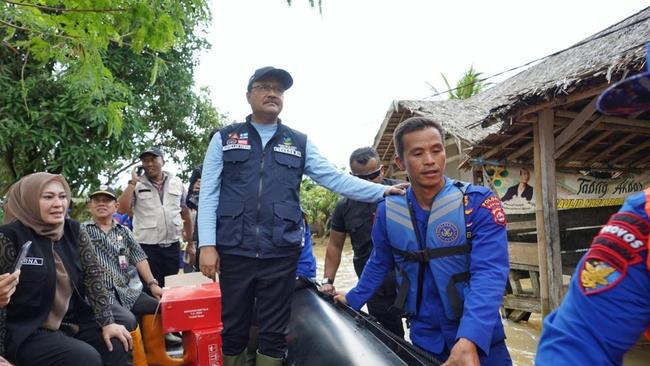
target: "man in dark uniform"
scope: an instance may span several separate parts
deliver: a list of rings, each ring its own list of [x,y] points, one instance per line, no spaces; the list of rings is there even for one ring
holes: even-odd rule
[[[332,226],[327,249],[324,267],[324,277],[322,281],[320,291],[334,294],[335,290],[333,285],[341,259],[341,255],[347,234],[349,233],[354,254],[353,262],[355,271],[359,279],[372,250],[371,230],[377,203],[369,203],[343,198],[337,204],[331,219]],[[383,284],[368,302],[368,312],[377,319],[381,325],[400,337],[404,337],[404,331],[400,315],[388,310],[394,304],[396,295],[395,274],[393,270],[386,278]],[[371,147],[364,147],[353,151],[350,157],[351,174],[359,178],[387,185],[394,185],[401,182],[384,178],[384,172],[377,151]]]
[[[650,259],[648,252],[650,245],[650,187],[643,192],[638,192],[628,197],[618,213],[614,214],[593,241],[589,250],[578,264],[567,293],[560,307],[545,319],[536,357],[536,365],[622,365],[624,355],[639,339],[645,330],[650,337]],[[612,86],[600,96],[597,105],[600,112],[606,114],[627,115],[650,110],[650,71],[630,77]]]
[[[244,122],[232,124],[220,129],[210,142],[203,166],[198,215],[200,248],[200,271],[209,277],[219,274],[222,297],[223,342],[224,366],[243,365],[254,303],[259,326],[257,365],[282,365],[287,346],[285,337],[290,315],[290,307],[304,231],[303,218],[299,199],[300,185],[304,174],[329,189],[355,199],[376,202],[386,194],[404,194],[400,187],[388,187],[356,178],[338,170],[320,155],[319,151],[306,135],[283,124],[278,117],[283,108],[284,92],[292,86],[293,80],[287,71],[270,67],[257,69],[249,80],[246,96],[253,112]]]

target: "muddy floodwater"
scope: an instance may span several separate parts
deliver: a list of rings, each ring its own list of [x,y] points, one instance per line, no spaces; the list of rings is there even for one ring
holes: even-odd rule
[[[533,365],[536,349],[540,334],[542,322],[541,318],[539,314],[533,314],[528,322],[523,322],[517,323],[507,320],[503,321],[507,338],[506,342],[515,366],[522,366]],[[347,240],[345,246],[340,266],[337,273],[335,284],[336,288],[342,290],[348,290],[356,284],[357,278],[352,263],[353,256],[349,240]],[[650,366],[650,344],[646,341],[638,344],[626,355],[624,365],[627,366]],[[323,241],[319,238],[314,238],[314,251],[316,255],[318,263],[318,278],[322,278],[324,265],[325,252],[327,241]]]

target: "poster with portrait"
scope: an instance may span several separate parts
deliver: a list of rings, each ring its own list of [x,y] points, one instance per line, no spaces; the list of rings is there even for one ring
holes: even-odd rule
[[[560,210],[568,209],[613,206],[621,206],[626,197],[632,193],[642,191],[645,187],[650,186],[650,173],[625,173],[608,177],[606,173],[598,177],[589,175],[556,172],[557,206]],[[531,168],[523,167],[489,167],[485,170],[487,177],[488,185],[501,199],[506,214],[520,214],[535,213],[535,200],[534,191],[535,173]]]
[[[505,167],[495,166],[486,168],[486,170],[489,186],[497,195],[501,199],[503,208],[507,214],[520,214],[533,213],[535,209],[534,186],[535,179],[533,170],[525,167]]]

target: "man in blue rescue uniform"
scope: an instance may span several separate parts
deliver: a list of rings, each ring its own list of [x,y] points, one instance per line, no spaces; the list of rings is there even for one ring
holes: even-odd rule
[[[387,197],[384,202],[379,203],[372,235],[374,248],[357,286],[348,293],[338,293],[336,300],[346,303],[359,310],[382,283],[387,273],[396,266],[399,289],[395,306],[406,313],[410,322],[410,337],[413,343],[449,365],[511,365],[511,360],[504,341],[505,337],[499,313],[509,268],[505,216],[499,198],[487,188],[453,180],[444,176],[445,163],[444,132],[438,123],[424,117],[414,117],[406,120],[396,128],[394,139],[397,155],[395,159],[399,167],[407,172],[411,185],[405,196]]]
[[[287,348],[285,337],[289,320],[291,300],[304,230],[302,213],[299,204],[299,192],[303,173],[319,184],[353,199],[370,202],[378,201],[386,194],[404,194],[400,187],[388,187],[359,179],[336,169],[323,157],[306,135],[282,124],[278,116],[282,110],[284,92],[292,86],[293,80],[287,71],[270,67],[257,69],[249,80],[246,96],[252,110],[245,122],[225,126],[212,138],[204,161],[199,203],[200,270],[209,277],[219,272],[222,295],[223,345],[224,365],[242,365],[245,360],[253,303],[257,302],[257,316],[259,327],[257,365],[281,365]]]
[[[536,365],[622,365],[624,355],[641,337],[643,332],[647,330],[646,336],[650,336],[650,259],[648,255],[650,223],[650,187],[643,192],[636,193],[628,197],[618,213],[614,214],[593,240],[589,250],[578,264],[567,293],[560,307],[545,319],[536,359]],[[598,101],[598,110],[604,114],[627,115],[650,110],[650,71],[630,77],[612,86],[601,95]]]

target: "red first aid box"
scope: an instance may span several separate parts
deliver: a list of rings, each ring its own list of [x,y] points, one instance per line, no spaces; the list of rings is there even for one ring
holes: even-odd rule
[[[188,284],[169,288],[165,287],[163,293],[160,303],[162,318],[163,333],[194,330],[199,329],[214,329],[220,331],[223,329],[221,318],[221,296],[219,282],[210,282],[208,283],[200,283]]]
[[[216,329],[203,329],[186,332],[183,332],[183,348],[185,353],[184,360],[187,362],[186,365],[195,366],[222,366],[223,364],[221,347],[222,345],[220,330]]]

